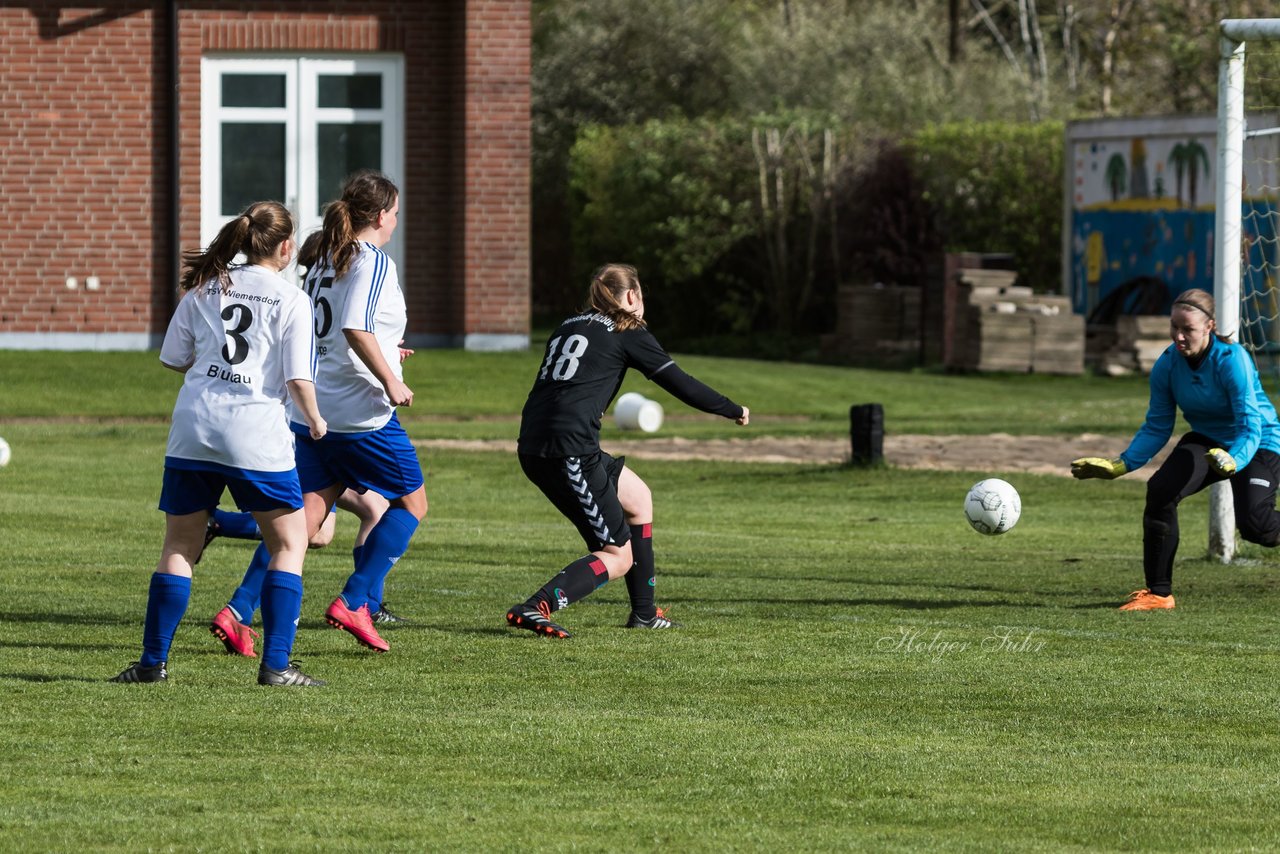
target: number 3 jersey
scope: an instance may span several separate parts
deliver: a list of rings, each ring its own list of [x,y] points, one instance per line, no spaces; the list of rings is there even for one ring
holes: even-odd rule
[[[598,450],[602,415],[619,389],[627,369],[632,367],[689,405],[728,418],[740,418],[743,409],[680,370],[646,327],[617,331],[613,319],[591,311],[565,320],[549,339],[544,358],[522,413],[518,450],[522,454],[545,457],[575,456]]]
[[[254,472],[285,472],[295,469],[293,443],[284,404],[288,397],[287,380],[313,381],[314,333],[310,303],[298,288],[265,267],[250,265],[232,269],[228,281],[212,281],[192,289],[180,302],[166,332],[159,358],[164,364],[179,368],[189,365],[174,408],[166,453],[180,468],[207,468],[209,464]]]
[[[394,410],[381,383],[350,346],[344,333],[348,329],[372,333],[385,360],[397,379],[403,379],[399,348],[407,323],[406,306],[395,265],[388,255],[369,243],[361,242],[344,276],[337,278],[327,258],[318,262],[305,278],[304,287],[314,304],[317,344],[316,390],[318,405],[331,433],[362,433],[380,429],[389,421]],[[301,425],[302,419],[295,414],[292,420]]]

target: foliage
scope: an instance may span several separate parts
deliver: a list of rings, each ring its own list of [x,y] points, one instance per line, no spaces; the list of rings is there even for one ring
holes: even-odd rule
[[[942,238],[937,222],[938,216],[907,150],[895,143],[887,142],[881,145],[875,157],[860,170],[850,172],[838,193],[840,209],[834,240],[842,260],[837,282],[880,282],[908,286],[924,287],[936,279],[941,268]]]
[[[653,311],[674,334],[703,334],[712,330],[746,334],[766,315],[778,330],[791,332],[796,317],[806,315],[814,303],[813,284],[817,275],[820,226],[831,206],[831,192],[843,167],[835,135],[821,117],[794,114],[785,116],[758,116],[748,122],[734,119],[652,120],[639,125],[586,128],[572,151],[572,187],[580,202],[574,228],[576,254],[593,268],[602,259],[628,260],[641,270],[646,289],[655,296]],[[746,266],[761,280],[755,285],[743,273]],[[584,282],[587,265],[576,272]]]
[[[915,168],[926,188],[925,197],[936,210],[947,251],[1005,252],[1013,254],[1022,282],[1042,291],[1058,292],[1060,283],[1063,174],[1063,126],[1052,121],[1033,124],[966,123],[932,126],[913,135],[909,143]]]

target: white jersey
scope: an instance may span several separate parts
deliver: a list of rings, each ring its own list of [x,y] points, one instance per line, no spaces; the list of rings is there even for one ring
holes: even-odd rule
[[[246,471],[281,472],[295,468],[293,439],[284,404],[288,397],[287,380],[314,380],[314,328],[310,303],[298,288],[264,267],[250,265],[232,269],[229,284],[212,281],[191,289],[180,302],[166,332],[159,359],[166,365],[188,368],[174,408],[166,455],[177,459],[217,464]]]
[[[337,279],[327,258],[317,262],[306,276],[304,287],[314,302],[317,344],[316,390],[318,405],[332,433],[358,433],[378,430],[390,420],[394,409],[381,383],[348,344],[344,330],[349,329],[373,333],[388,365],[398,379],[403,379],[398,346],[403,339],[407,321],[406,307],[394,262],[383,252],[368,242],[361,242],[345,275]],[[296,413],[291,413],[295,422],[302,423]]]

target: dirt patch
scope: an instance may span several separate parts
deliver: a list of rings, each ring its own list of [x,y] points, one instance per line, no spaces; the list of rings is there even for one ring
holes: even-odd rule
[[[1069,476],[1069,461],[1080,456],[1116,457],[1129,439],[1091,434],[1073,436],[1012,436],[1004,433],[979,436],[886,435],[884,441],[885,462],[895,467],[913,469],[983,471],[1012,471]],[[846,438],[765,437],[747,439],[701,440],[670,438],[608,441],[605,448],[611,453],[639,459],[672,460],[706,459],[746,462],[832,464],[848,461],[851,446]],[[418,447],[478,451],[485,450],[515,453],[515,442],[506,440],[426,440],[415,442]],[[1131,477],[1147,480],[1169,448]]]

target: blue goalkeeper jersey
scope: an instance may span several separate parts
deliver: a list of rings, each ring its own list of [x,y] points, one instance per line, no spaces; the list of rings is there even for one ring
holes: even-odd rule
[[[1127,469],[1132,471],[1144,465],[1166,444],[1172,433],[1179,408],[1192,430],[1209,438],[1231,454],[1240,469],[1248,464],[1260,448],[1280,453],[1280,425],[1275,408],[1263,390],[1257,369],[1250,354],[1239,344],[1220,341],[1215,337],[1196,368],[1171,344],[1159,357],[1150,375],[1150,402],[1145,421],[1121,457]]]

